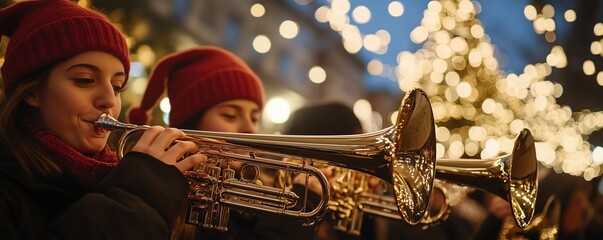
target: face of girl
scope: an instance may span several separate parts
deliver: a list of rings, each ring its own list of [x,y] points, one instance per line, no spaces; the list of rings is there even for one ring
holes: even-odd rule
[[[261,111],[258,105],[253,101],[241,99],[231,100],[223,102],[213,106],[206,111],[198,124],[196,129],[206,131],[228,132],[239,133],[257,133],[259,126],[259,119]]]
[[[44,127],[75,149],[83,153],[99,153],[105,146],[109,135],[108,131],[101,134],[95,132],[93,123],[103,112],[115,117],[119,116],[121,109],[121,102],[120,93],[126,78],[123,64],[114,56],[104,52],[96,51],[88,51],[60,63],[52,69],[45,85],[38,91],[27,97],[26,101],[30,106],[39,109],[41,121]]]

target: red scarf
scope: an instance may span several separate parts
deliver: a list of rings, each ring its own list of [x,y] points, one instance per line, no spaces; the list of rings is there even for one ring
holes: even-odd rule
[[[101,152],[87,156],[74,149],[56,136],[43,128],[37,124],[29,124],[34,135],[44,148],[54,160],[57,165],[63,170],[63,172],[86,188],[90,189],[97,185],[108,173],[112,169],[118,164],[118,160],[115,154],[106,146]]]

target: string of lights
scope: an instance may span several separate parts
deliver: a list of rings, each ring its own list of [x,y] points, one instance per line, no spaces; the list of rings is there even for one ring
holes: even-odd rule
[[[500,70],[499,63],[495,56],[495,48],[477,16],[481,8],[479,2],[464,0],[440,0],[430,2],[419,25],[410,34],[410,40],[424,47],[415,52],[403,51],[398,54],[398,64],[395,68],[395,77],[404,93],[414,87],[421,87],[430,95],[436,120],[438,157],[457,158],[469,156],[473,157],[488,158],[512,151],[514,137],[525,127],[532,131],[536,140],[538,160],[545,166],[574,175],[580,175],[589,180],[600,175],[603,161],[603,148],[591,145],[587,139],[591,133],[603,128],[603,112],[573,112],[571,107],[557,104],[557,100],[563,93],[563,85],[547,80],[554,69],[567,67],[567,60],[563,46],[554,45],[556,39],[555,8],[548,3],[538,11],[534,5],[525,6],[524,16],[533,22],[534,31],[542,35],[552,46],[545,63],[527,64],[521,74],[507,74]],[[377,54],[386,51],[389,43],[389,33],[384,30],[374,34],[362,34],[349,18],[350,4],[345,0],[332,0],[330,6],[322,6],[316,10],[316,21],[328,23],[332,29],[341,33],[343,46],[351,53],[357,53],[362,47]],[[371,11],[362,5],[352,10],[352,16],[356,23],[367,22]],[[383,75],[388,66],[375,59],[368,62],[367,71],[374,75]],[[389,4],[388,11],[393,16],[403,15],[404,7],[400,2],[394,1]],[[591,54],[603,56],[603,39],[591,43]],[[584,75],[595,74],[595,64],[589,60],[585,60],[583,66]],[[564,12],[564,19],[568,22],[576,21],[576,12],[570,9]],[[592,31],[597,36],[603,36],[603,23],[597,23]],[[599,84],[603,84],[603,72],[599,72],[596,77]],[[397,118],[395,112],[390,119]]]
[[[457,158],[463,157],[488,158],[512,151],[514,137],[524,128],[529,128],[535,137],[538,160],[545,166],[574,175],[580,175],[589,180],[602,174],[603,148],[591,144],[588,140],[589,135],[603,127],[603,113],[586,111],[574,112],[571,107],[558,104],[557,99],[563,95],[563,85],[548,80],[554,71],[567,67],[568,61],[563,47],[557,43],[555,9],[550,3],[538,9],[533,5],[527,5],[524,9],[525,18],[532,21],[534,31],[550,43],[550,52],[542,62],[525,66],[523,72],[516,74],[503,72],[496,57],[496,48],[480,21],[478,16],[481,8],[479,2],[464,0],[432,0],[424,11],[421,23],[412,30],[409,37],[412,42],[423,45],[417,52],[403,51],[398,54],[396,65],[388,65],[376,58],[368,61],[366,68],[369,74],[380,76],[396,81],[401,91],[405,92],[416,86],[424,89],[430,97],[436,121],[437,151],[438,157]],[[341,44],[351,54],[358,54],[362,48],[378,55],[387,52],[392,41],[390,32],[385,28],[371,33],[362,33],[357,25],[371,21],[373,10],[363,5],[352,8],[348,0],[331,0],[325,5],[317,7],[313,15],[317,22],[326,24],[341,35]],[[363,122],[381,122],[382,116],[372,111],[370,102],[359,98],[354,107],[355,112]],[[134,63],[133,70],[147,68],[152,65],[155,53],[147,46],[141,46],[133,54],[133,58],[140,60]],[[596,23],[591,32],[599,39],[591,43],[590,50],[593,57],[603,57],[603,23]],[[285,20],[279,26],[279,34],[286,39],[293,39],[299,34],[301,25],[291,20]],[[271,39],[264,35],[257,35],[250,44],[257,53],[268,52],[271,47]],[[596,82],[603,87],[603,71],[598,72],[592,60],[584,60],[582,68],[586,76],[596,75]],[[324,69],[315,65],[308,72],[308,79],[317,84],[324,82],[328,77]],[[404,5],[398,1],[390,1],[386,10],[393,18],[404,15]],[[260,2],[252,5],[248,13],[260,19],[267,10]],[[134,76],[132,89],[144,89],[146,80],[139,70]],[[563,20],[572,23],[579,17],[573,9],[563,11]],[[120,28],[118,11],[108,15]],[[127,36],[130,46],[136,42],[136,36]],[[165,113],[170,111],[163,100],[160,106]],[[91,5],[90,1],[82,0],[78,4],[87,7]],[[392,123],[396,116],[395,112],[388,115]],[[124,98],[135,97],[141,93],[134,93]],[[295,1],[301,5],[310,1]],[[373,124],[373,128],[379,128],[381,124]]]

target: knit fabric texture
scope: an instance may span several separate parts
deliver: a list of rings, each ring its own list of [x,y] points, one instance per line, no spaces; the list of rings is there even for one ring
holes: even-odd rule
[[[1,69],[5,92],[10,92],[17,82],[23,81],[35,74],[43,71],[57,63],[88,51],[104,51],[116,57],[122,62],[127,76],[130,68],[129,59],[129,51],[125,39],[121,33],[99,12],[81,7],[74,3],[66,0],[37,0],[20,2],[0,10],[0,34],[9,37],[9,42],[6,50],[5,61]]]
[[[152,71],[146,91],[139,107],[131,109],[129,113],[129,122],[137,124],[147,124],[149,120],[148,111],[154,107],[166,88],[171,107],[169,118],[169,126],[178,127],[212,106],[225,101],[239,99],[244,99],[253,101],[262,109],[264,101],[264,92],[262,83],[258,76],[238,57],[232,53],[221,48],[209,46],[204,46],[172,54],[165,57],[158,62]]]

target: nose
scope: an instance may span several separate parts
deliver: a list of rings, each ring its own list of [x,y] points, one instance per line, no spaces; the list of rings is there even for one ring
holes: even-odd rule
[[[257,133],[259,128],[258,123],[253,121],[251,118],[248,117],[242,120],[240,127],[240,133]]]
[[[94,104],[96,108],[104,111],[110,109],[114,107],[116,103],[116,96],[112,85],[109,81],[109,83],[105,83],[97,85],[95,100],[94,99]]]

